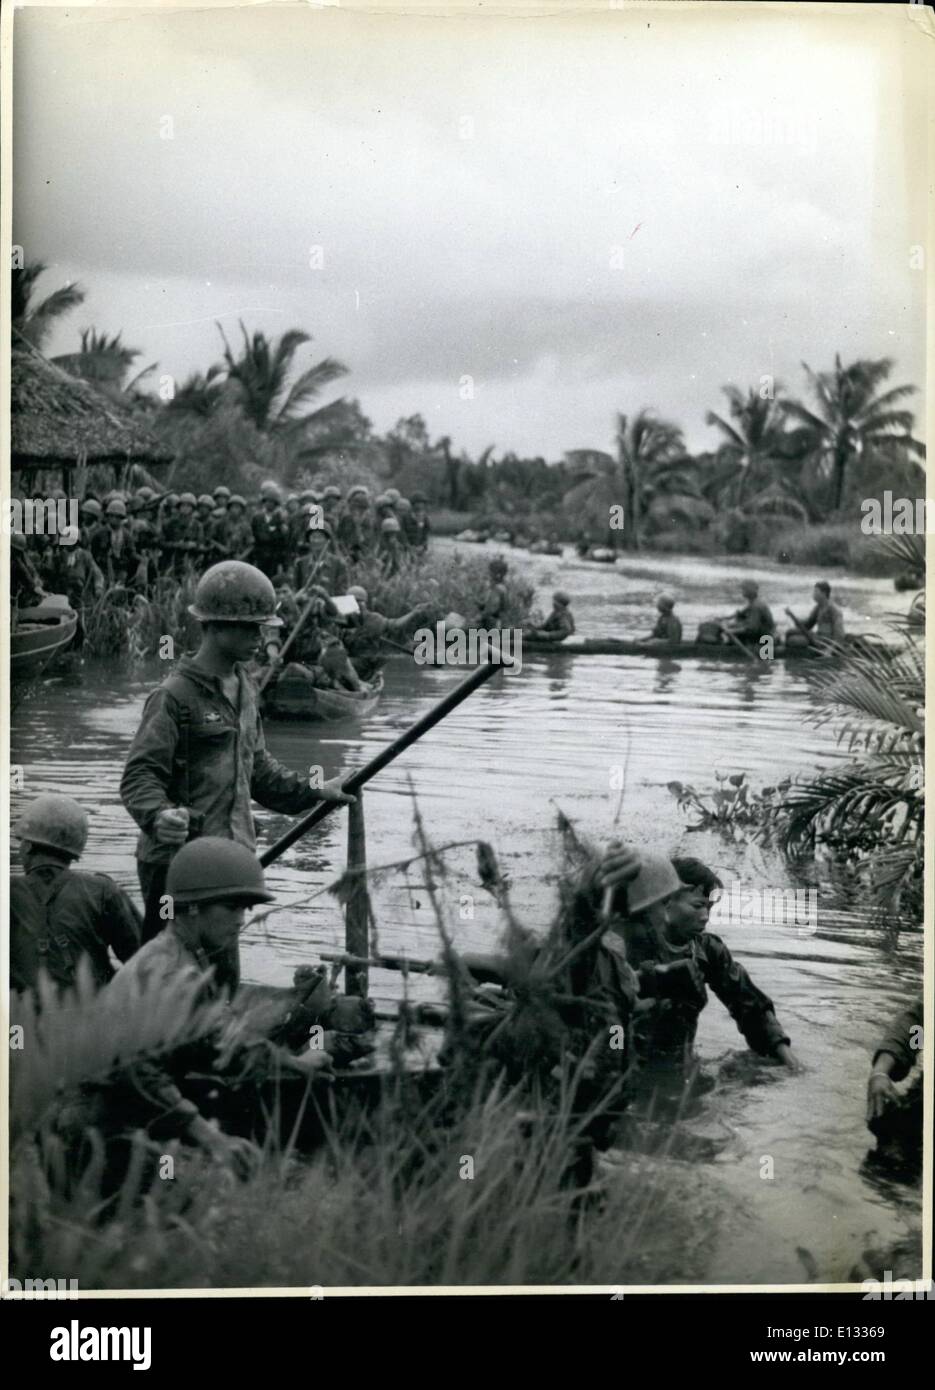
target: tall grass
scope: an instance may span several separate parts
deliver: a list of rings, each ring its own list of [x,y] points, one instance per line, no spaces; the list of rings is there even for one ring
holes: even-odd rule
[[[439,618],[452,611],[461,613],[470,620],[478,613],[485,592],[489,584],[488,564],[499,549],[491,547],[487,552],[468,555],[458,552],[442,556],[431,551],[420,563],[404,563],[397,575],[385,576],[378,560],[371,557],[354,566],[351,575],[352,582],[363,586],[368,592],[370,604],[389,617],[397,617],[422,605]],[[519,625],[529,616],[535,589],[515,573],[508,572],[505,582],[507,601],[505,620],[506,625]]]

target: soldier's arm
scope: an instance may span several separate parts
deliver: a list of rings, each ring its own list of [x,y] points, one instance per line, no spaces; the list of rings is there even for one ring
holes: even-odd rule
[[[324,792],[324,788],[310,786],[307,780],[278,761],[266,749],[262,722],[257,714],[258,734],[250,785],[251,797],[265,808],[284,814],[296,814],[311,807],[324,800],[335,799]]]
[[[743,966],[734,960],[728,948],[718,937],[709,934],[704,937],[704,956],[702,971],[705,981],[728,1010],[751,1049],[762,1055],[776,1055],[780,1046],[789,1046],[790,1040],[776,1018],[774,1005],[767,995],[756,986]]]
[[[174,805],[168,794],[179,736],[176,703],[166,690],[156,690],[147,700],[139,727],[130,748],[120,783],[121,801],[143,832],[152,833],[158,813]]]
[[[105,886],[103,924],[105,941],[121,962],[127,961],[139,948],[142,940],[142,919],[133,902],[126,893],[111,881],[107,880]]]
[[[878,1043],[873,1058],[873,1067],[877,1067],[878,1060],[885,1054],[894,1059],[896,1065],[889,1069],[889,1074],[895,1082],[904,1078],[921,1056],[921,1031],[923,1016],[922,997],[896,1017],[884,1036]]]

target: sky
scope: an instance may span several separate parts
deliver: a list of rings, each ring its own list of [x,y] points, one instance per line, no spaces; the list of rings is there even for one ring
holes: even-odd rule
[[[85,304],[62,322],[46,351],[74,351],[81,327],[116,332],[177,381],[220,358],[220,332],[306,330],[315,340],[299,361],[335,356],[351,370],[326,396],[355,395],[378,431],[417,411],[457,448],[560,457],[568,448],[611,448],[616,414],[651,407],[682,425],[691,450],[716,446],[705,412],[723,409],[722,385],[757,386],[766,375],[801,394],[803,361],[822,369],[835,357],[895,357],[894,380],[924,384],[924,279],[911,254],[926,234],[921,184],[905,163],[914,146],[906,25],[869,10],[854,18],[725,5],[714,17],[693,7],[601,10],[591,16],[431,18],[286,8],[144,12],[20,10],[14,26],[14,243],[49,266],[40,291],[77,279],[88,292]]]

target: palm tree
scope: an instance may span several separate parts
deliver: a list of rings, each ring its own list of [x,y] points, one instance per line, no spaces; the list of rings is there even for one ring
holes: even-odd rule
[[[299,330],[289,330],[276,341],[271,341],[260,331],[249,337],[242,320],[240,326],[244,341],[240,355],[235,357],[220,325],[227,379],[238,387],[241,406],[245,414],[257,428],[266,433],[304,433],[310,428],[327,432],[340,423],[344,403],[343,399],[311,411],[306,408],[329,384],[347,373],[348,368],[333,358],[325,358],[302,372],[288,385],[296,352],[302,346],[312,341],[311,335]],[[339,447],[340,439],[331,440],[330,447]]]
[[[795,401],[782,401],[783,414],[804,428],[809,447],[826,476],[830,477],[833,510],[839,510],[843,503],[849,465],[869,447],[890,451],[897,446],[903,454],[920,459],[925,456],[925,447],[911,435],[916,420],[911,410],[893,409],[897,402],[914,393],[916,388],[910,385],[897,386],[878,394],[879,388],[889,376],[894,364],[892,359],[858,360],[845,367],[837,354],[832,371],[816,373],[802,363],[817,405],[814,411]]]
[[[706,414],[706,423],[719,429],[723,438],[717,457],[718,467],[709,486],[715,494],[712,500],[742,508],[751,487],[764,487],[781,480],[778,475],[777,464],[784,454],[788,442],[782,401],[774,398],[763,398],[755,388],[749,389],[745,396],[734,384],[721,388],[728,400],[730,421],[713,411]]]
[[[34,302],[35,283],[47,268],[43,262],[33,262],[12,271],[11,310],[11,322],[14,330],[12,346],[22,345],[22,340],[41,350],[56,321],[64,314],[79,306],[85,299],[85,291],[78,284],[68,284],[54,291],[39,302]]]
[[[80,333],[81,346],[78,352],[58,355],[52,360],[72,375],[89,382],[112,396],[128,396],[142,378],[155,370],[156,363],[151,364],[127,381],[128,374],[141,353],[140,349],[131,348],[122,342],[120,331],[111,337],[90,327]]]

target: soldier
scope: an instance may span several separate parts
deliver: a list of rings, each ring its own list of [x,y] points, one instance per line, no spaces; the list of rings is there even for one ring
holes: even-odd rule
[[[108,982],[114,974],[107,951],[111,949],[120,961],[127,961],[140,945],[141,916],[125,892],[105,875],[84,873],[70,867],[83,853],[88,838],[88,817],[78,803],[66,796],[42,793],[29,805],[16,827],[24,874],[10,878],[11,988],[17,992],[35,988],[41,971],[45,971],[60,987],[73,986],[80,961],[86,960],[98,987]]]
[[[362,586],[352,586],[347,592],[357,600],[360,612],[349,619],[342,635],[343,644],[361,680],[369,683],[384,666],[386,658],[385,640],[406,638],[430,610],[421,606],[392,620],[368,605],[368,593]]]
[[[211,538],[220,553],[226,558],[244,560],[251,553],[253,545],[253,535],[251,525],[247,515],[246,500],[240,494],[232,494],[223,515],[213,523]]]
[[[294,585],[297,591],[303,591],[311,582],[329,595],[343,594],[347,591],[348,581],[347,565],[336,551],[332,529],[327,523],[322,523],[314,515],[307,526],[304,549],[295,562],[294,573]]]
[[[431,526],[427,510],[427,498],[421,492],[417,492],[412,495],[411,504],[410,543],[415,553],[424,555],[427,551],[430,537]]]
[[[162,550],[167,563],[167,571],[180,578],[189,571],[200,555],[204,542],[202,527],[195,514],[197,500],[194,494],[187,492],[179,496],[178,505],[174,512],[166,521],[162,531]]]
[[[651,641],[660,641],[670,643],[679,643],[682,638],[682,623],[674,613],[675,601],[669,594],[662,594],[657,598],[656,605],[659,616],[651,632],[647,638],[640,640]]]
[[[325,520],[333,529],[337,526],[341,510],[341,502],[342,496],[341,489],[334,485],[329,485],[324,490],[322,495],[321,504]]]
[[[404,546],[401,535],[401,526],[396,516],[391,514],[384,517],[380,525],[380,534],[377,548],[384,574],[389,577],[398,573],[403,560]]]
[[[72,646],[76,651],[83,645],[85,633],[83,619],[85,607],[101,598],[104,590],[104,577],[88,548],[83,544],[78,527],[66,526],[59,535],[58,544],[48,557],[45,566],[45,576],[50,592],[65,594],[70,606],[78,614],[78,623]]]
[[[508,601],[507,591],[504,583],[508,570],[508,564],[503,558],[498,556],[491,560],[488,566],[490,584],[482,600],[480,613],[477,621],[479,626],[484,629],[501,628],[504,624]]]
[[[540,627],[532,629],[528,635],[537,642],[558,644],[575,633],[575,625],[570,605],[570,596],[566,591],[558,590],[553,593],[553,609]]]
[[[11,564],[10,587],[11,600],[17,608],[26,608],[39,605],[47,595],[38,572],[28,552],[26,537],[20,532],[12,532],[11,537]]]
[[[221,484],[214,488],[212,495],[215,506],[226,509],[232,496],[231,491],[226,485]]]
[[[375,538],[373,522],[370,511],[369,491],[362,485],[355,485],[348,492],[345,510],[339,521],[337,531],[337,540],[342,549],[352,563],[357,563],[374,550]]]
[[[146,910],[143,938],[150,939],[164,923],[160,913],[169,863],[180,845],[199,834],[229,838],[253,850],[256,842],[250,800],[283,814],[297,814],[321,801],[349,802],[337,778],[316,787],[275,760],[266,750],[256,687],[245,669],[260,642],[262,626],[280,627],[273,586],[265,575],[252,566],[232,559],[213,566],[200,578],[190,612],[202,625],[202,641],[194,657],[184,657],[148,700],[124,769],[121,785],[122,802],[140,828],[137,853],[139,874]]]
[[[257,567],[271,580],[275,580],[281,569],[288,564],[291,552],[288,518],[280,503],[280,493],[276,482],[268,481],[262,484],[260,491],[260,506],[251,519],[253,542],[253,558]]]
[[[91,549],[93,557],[103,574],[108,585],[120,585],[128,587],[136,581],[140,565],[140,557],[127,526],[127,506],[120,497],[114,497],[107,504],[105,512],[106,524],[93,532],[91,539]]]

